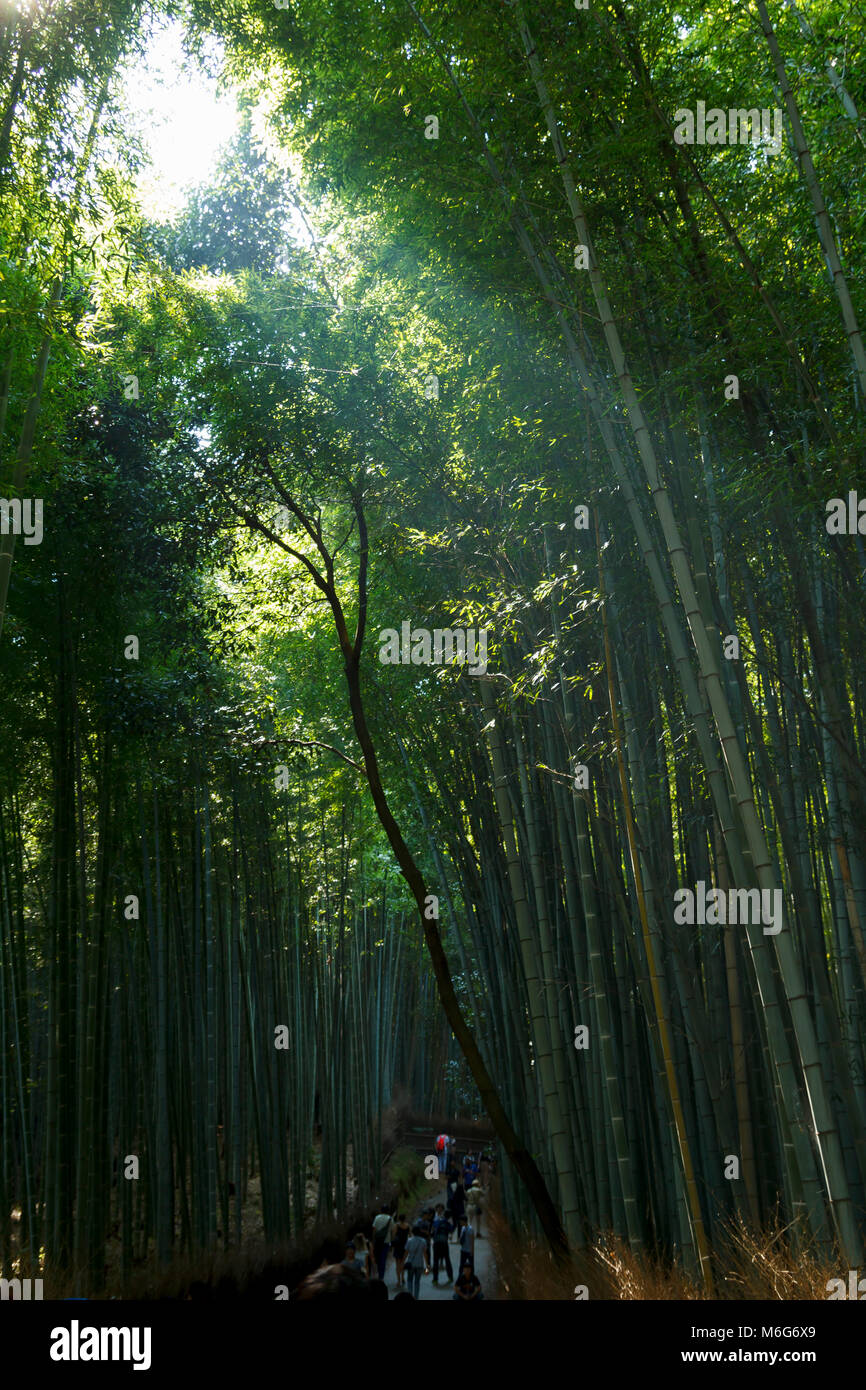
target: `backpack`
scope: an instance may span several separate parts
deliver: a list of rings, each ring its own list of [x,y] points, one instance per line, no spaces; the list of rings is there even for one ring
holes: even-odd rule
[[[447,1141],[447,1136],[441,1133],[436,1140],[436,1151],[441,1154],[445,1149]]]

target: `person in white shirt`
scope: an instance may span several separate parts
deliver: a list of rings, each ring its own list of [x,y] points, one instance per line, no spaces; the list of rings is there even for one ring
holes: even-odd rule
[[[392,1241],[393,1220],[391,1214],[387,1207],[383,1206],[373,1222],[373,1254],[379,1279],[384,1279],[388,1255]]]
[[[484,1189],[476,1178],[476,1180],[466,1194],[467,1215],[478,1237],[482,1237],[481,1224],[486,1196]]]

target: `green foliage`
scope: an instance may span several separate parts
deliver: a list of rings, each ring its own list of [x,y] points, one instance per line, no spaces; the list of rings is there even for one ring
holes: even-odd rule
[[[392,1155],[388,1162],[386,1172],[387,1178],[393,1186],[397,1203],[402,1207],[411,1208],[423,1195],[426,1188],[423,1159],[414,1150],[407,1148],[400,1148]]]
[[[413,6],[302,0],[281,11],[262,1],[49,5],[4,11],[0,43],[0,403],[4,489],[19,470],[49,518],[42,547],[16,548],[3,636],[0,850],[7,885],[0,950],[8,1122],[2,1144],[0,1201],[24,1200],[30,1245],[98,1270],[114,1197],[95,1197],[122,1145],[147,1140],[153,1236],[172,1244],[173,1169],[200,1173],[181,1203],[182,1242],[239,1232],[228,1191],[257,1152],[267,1229],[280,1233],[299,1218],[313,1116],[322,1127],[320,1210],[344,1200],[348,1143],[376,1164],[376,1115],[397,1082],[472,1108],[476,1095],[437,1005],[403,883],[365,789],[332,609],[310,570],[329,566],[349,632],[359,620],[360,515],[370,538],[362,690],[389,803],[439,905],[456,990],[517,1126],[573,1218],[693,1259],[667,1105],[677,1076],[704,1222],[712,1232],[735,1211],[764,1220],[778,1199],[824,1241],[834,1230],[823,1161],[804,1125],[819,1076],[845,1156],[829,1194],[863,1210],[864,862],[862,539],[826,535],[823,503],[857,485],[864,448],[863,398],[796,156],[672,142],[673,112],[696,104],[773,108],[779,101],[771,58],[750,6],[524,7],[660,471],[651,487],[629,430],[622,385],[587,278],[573,263],[576,230],[512,5],[415,15]],[[245,116],[237,138],[171,225],[147,225],[134,192],[141,159],[116,96],[119,68],[143,48],[152,21],[182,10],[193,52],[219,38]],[[774,18],[857,313],[863,316],[863,23],[854,8],[821,2]],[[790,991],[771,945],[672,926],[674,888],[754,864],[727,781],[736,746],[772,873],[783,886],[803,991]],[[379,631],[412,625],[489,627],[490,674],[379,663]],[[262,1031],[279,1004],[312,1059],[277,1082]],[[664,1084],[647,941],[655,946],[673,1041]],[[744,656],[715,675],[690,636],[703,627],[711,645],[737,631]],[[601,1046],[577,1071],[570,1037],[584,1014]],[[730,714],[730,730],[700,735],[709,688]],[[752,1147],[742,1181],[723,1181],[717,1155]],[[188,1117],[181,1086],[205,1075],[214,1087]],[[672,576],[682,556],[698,598],[688,614]],[[409,1202],[420,1161],[401,1154],[395,1168]],[[141,893],[141,925],[122,925],[125,891]],[[801,1046],[804,1009],[821,1041],[821,1058]],[[527,1219],[526,1199],[506,1175],[508,1210]],[[121,1196],[126,1258],[140,1252]],[[587,793],[574,795],[573,765],[592,767]],[[575,504],[591,507],[591,530],[574,529]],[[265,119],[275,146],[265,153],[252,133]],[[140,662],[122,656],[128,633],[141,640]],[[740,400],[723,400],[727,374],[739,375]],[[438,114],[439,140],[424,140],[426,114]],[[623,789],[612,718],[622,725]]]

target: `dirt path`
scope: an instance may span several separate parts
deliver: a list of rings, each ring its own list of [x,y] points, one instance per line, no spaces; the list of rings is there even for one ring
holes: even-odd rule
[[[495,1267],[486,1227],[486,1212],[482,1218],[483,1237],[476,1236],[474,1258],[475,1271],[481,1283],[485,1301],[491,1298],[494,1283]],[[447,1272],[440,1267],[438,1286],[432,1283],[432,1264],[431,1273],[421,1277],[419,1301],[453,1300],[453,1284],[446,1284]],[[435,1186],[431,1183],[430,1196],[420,1203],[414,1215],[418,1216],[424,1207],[445,1200],[445,1181]],[[391,1299],[398,1290],[396,1282],[396,1271],[393,1258],[389,1255],[385,1278]],[[448,1246],[455,1280],[459,1269],[460,1246],[455,1243],[453,1233]]]

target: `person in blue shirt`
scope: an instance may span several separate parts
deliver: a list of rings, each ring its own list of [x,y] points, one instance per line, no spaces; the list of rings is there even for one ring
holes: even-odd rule
[[[433,1271],[432,1284],[438,1284],[438,1275],[440,1263],[442,1263],[447,1273],[446,1285],[453,1282],[453,1271],[448,1244],[448,1239],[452,1228],[442,1204],[437,1204],[436,1213],[433,1223]]]
[[[345,1251],[345,1256],[341,1264],[347,1268],[356,1271],[366,1278],[366,1264],[364,1259],[357,1257],[356,1247],[354,1243],[347,1243]]]
[[[406,1272],[409,1292],[418,1300],[420,1293],[420,1281],[422,1274],[429,1273],[429,1250],[427,1238],[422,1232],[420,1225],[415,1225],[406,1247]]]

